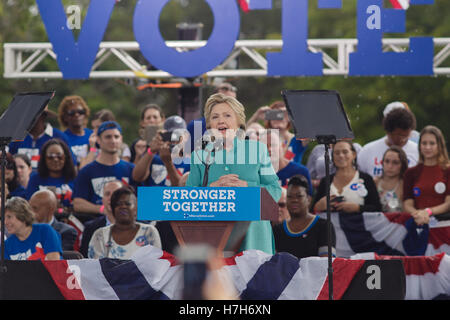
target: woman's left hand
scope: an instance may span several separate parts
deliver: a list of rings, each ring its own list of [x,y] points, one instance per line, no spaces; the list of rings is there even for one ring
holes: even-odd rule
[[[428,224],[430,219],[430,217],[427,211],[425,210],[418,210],[411,214],[414,219],[415,223],[419,226],[423,225],[424,224]]]
[[[336,209],[336,211],[353,212],[358,212],[360,211],[360,207],[357,203],[346,201],[342,201],[344,202],[339,202],[333,205]]]

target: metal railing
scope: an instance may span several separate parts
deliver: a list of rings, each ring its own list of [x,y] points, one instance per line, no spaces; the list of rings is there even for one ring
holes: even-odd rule
[[[135,78],[168,79],[174,76],[162,70],[147,70],[148,63],[140,63],[146,59],[137,58],[141,53],[137,42],[101,42],[98,52],[90,74],[90,78]],[[38,78],[55,79],[62,78],[62,74],[58,69],[56,62],[56,55],[53,51],[51,43],[4,43],[4,78]],[[205,74],[206,77],[252,77],[267,76],[267,61],[264,55],[266,51],[275,52],[282,50],[283,40],[238,40],[229,56],[224,62]],[[323,52],[323,75],[349,75],[349,54],[357,50],[358,39],[308,39],[308,48],[312,53]],[[450,55],[450,38],[434,38],[434,75],[450,75],[450,67],[444,67]],[[391,38],[383,40],[383,51],[402,52],[408,50],[409,44],[409,38]],[[180,51],[196,49],[205,45],[207,41],[167,41],[166,45]],[[52,59],[55,63],[45,65],[54,65],[55,70],[47,71],[39,71],[40,64],[47,59]],[[104,66],[108,60],[116,58],[119,62],[117,70],[105,70]],[[231,62],[238,58],[245,59],[245,63],[239,63],[237,67],[230,67]],[[241,68],[241,64],[247,66]]]

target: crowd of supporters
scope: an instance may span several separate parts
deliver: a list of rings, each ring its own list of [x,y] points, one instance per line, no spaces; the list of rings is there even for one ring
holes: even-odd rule
[[[141,246],[152,245],[172,253],[178,244],[168,221],[139,221],[137,217],[137,188],[143,186],[179,186],[192,185],[196,171],[189,177],[191,166],[191,155],[197,145],[196,132],[203,134],[211,123],[210,114],[189,123],[177,115],[166,117],[162,108],[155,104],[146,105],[141,111],[140,122],[136,130],[136,137],[130,145],[124,143],[120,122],[110,110],[103,109],[93,115],[86,102],[81,96],[67,96],[62,99],[56,113],[46,108],[24,141],[15,141],[9,145],[6,159],[5,218],[6,259],[23,260],[34,259],[89,258],[112,258],[127,259]],[[419,227],[437,218],[445,218],[450,209],[450,164],[444,137],[440,129],[430,124],[418,132],[414,115],[405,102],[392,102],[384,108],[382,125],[385,132],[384,136],[363,146],[347,141],[339,141],[331,146],[330,181],[331,211],[352,214],[367,212],[405,212],[411,215]],[[235,111],[242,124],[239,128],[245,130],[245,140],[265,144],[282,193],[276,193],[279,207],[279,220],[271,223],[275,246],[271,253],[285,251],[300,257],[326,255],[328,239],[326,222],[315,213],[326,211],[326,197],[324,145],[309,146],[308,142],[295,139],[284,101],[275,101],[269,106],[262,106],[246,121]],[[220,95],[236,98],[237,89],[228,83],[223,83],[215,89]],[[217,186],[238,185],[250,185],[228,174]],[[57,118],[61,128],[54,128],[48,120],[52,117]],[[337,241],[333,231],[333,247]]]

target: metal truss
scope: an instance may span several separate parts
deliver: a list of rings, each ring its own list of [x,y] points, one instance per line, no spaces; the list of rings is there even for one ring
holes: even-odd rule
[[[101,42],[95,61],[89,78],[127,78],[170,79],[175,77],[165,71],[148,69],[148,65],[139,50],[138,42]],[[4,78],[36,78],[55,79],[62,78],[62,74],[58,69],[56,62],[56,55],[53,51],[51,43],[5,43],[4,48]],[[209,77],[260,77],[267,76],[267,61],[264,53],[281,51],[283,44],[282,40],[237,40],[232,52],[224,62],[202,76]],[[349,54],[357,50],[358,39],[308,39],[308,49],[314,53],[323,52],[324,75],[348,75],[349,69]],[[450,38],[434,38],[434,75],[450,75],[449,59],[450,53]],[[399,38],[383,39],[383,51],[402,52],[408,50],[409,39]],[[207,41],[167,41],[166,45],[179,51],[194,50],[205,45]],[[55,70],[42,71],[51,67]],[[45,63],[49,59],[54,61]]]

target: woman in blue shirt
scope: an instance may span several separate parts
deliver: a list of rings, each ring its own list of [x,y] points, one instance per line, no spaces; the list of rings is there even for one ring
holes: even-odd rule
[[[28,201],[35,192],[43,188],[56,189],[55,192],[62,207],[72,207],[72,193],[74,180],[76,176],[76,169],[73,162],[70,151],[66,143],[58,139],[52,139],[47,141],[42,148],[41,156],[39,160],[37,173],[32,175],[28,184],[26,195]]]
[[[57,232],[48,224],[33,224],[34,216],[30,205],[25,199],[18,197],[13,197],[6,202],[5,209],[5,223],[9,236],[5,242],[5,258],[9,260],[60,260],[62,253],[61,238]]]
[[[223,141],[223,148],[215,152],[208,172],[207,181],[205,177],[205,164],[210,160],[208,146],[203,150],[192,151],[191,162],[191,170],[186,185],[191,186],[232,187],[238,187],[257,186],[265,188],[277,203],[281,195],[281,188],[278,182],[278,178],[273,168],[265,145],[257,141],[244,139],[245,135],[245,111],[243,106],[239,101],[232,97],[218,93],[211,96],[205,104],[205,115],[207,132],[204,134],[211,134],[216,141]],[[251,249],[258,249],[273,254],[274,250],[273,235],[269,221],[254,221],[250,224],[240,250]]]

